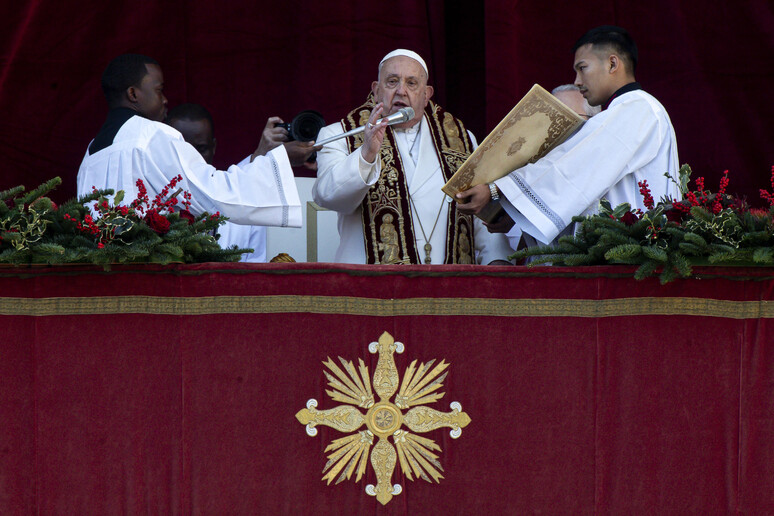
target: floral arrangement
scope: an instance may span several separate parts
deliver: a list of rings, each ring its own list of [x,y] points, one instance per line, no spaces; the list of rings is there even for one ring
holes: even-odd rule
[[[94,263],[109,268],[110,264],[148,262],[166,264],[172,262],[190,263],[216,261],[237,261],[247,249],[221,249],[217,242],[217,228],[227,220],[218,213],[194,216],[189,212],[191,195],[179,189],[169,196],[169,192],[183,179],[178,175],[151,201],[142,180],[137,181],[138,197],[127,206],[121,204],[125,193],[94,189],[91,194],[58,206],[45,195],[62,182],[58,177],[48,181],[28,193],[22,185],[0,193],[0,263],[21,264]]]
[[[638,184],[647,211],[633,210],[627,202],[614,208],[604,198],[600,204],[599,214],[585,217],[575,216],[572,221],[580,224],[574,235],[561,237],[555,246],[542,246],[518,251],[511,258],[536,257],[530,264],[547,263],[572,266],[602,264],[639,264],[634,277],[639,279],[658,274],[662,285],[679,277],[689,277],[692,273],[692,265],[729,265],[774,266],[774,166],[771,172],[771,191],[760,190],[761,197],[770,205],[768,209],[750,208],[745,201],[726,192],[729,183],[728,170],[723,173],[717,193],[707,190],[703,176],[696,179],[693,191],[688,188],[691,170],[687,164],[680,168],[678,185],[683,199],[663,199],[656,204],[645,181]]]

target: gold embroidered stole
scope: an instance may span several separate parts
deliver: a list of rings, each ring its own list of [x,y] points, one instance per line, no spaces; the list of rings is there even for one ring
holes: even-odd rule
[[[365,238],[366,264],[422,264],[423,260],[417,250],[415,234],[407,184],[402,161],[392,128],[387,128],[378,159],[382,160],[381,175],[366,195],[361,206],[361,213]],[[423,116],[428,125],[444,178],[447,182],[474,149],[463,123],[430,101]],[[474,234],[472,217],[459,213],[454,202],[450,202],[448,211],[445,264],[474,264]],[[374,104],[370,95],[368,101],[348,114],[342,122],[345,132],[366,124]],[[353,152],[363,144],[363,136],[361,132],[346,139],[349,152]]]

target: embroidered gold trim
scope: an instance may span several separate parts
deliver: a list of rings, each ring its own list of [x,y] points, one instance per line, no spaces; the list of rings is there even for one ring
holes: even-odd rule
[[[461,316],[603,318],[608,317],[654,315],[703,316],[731,319],[774,318],[774,301],[736,301],[683,297],[650,297],[597,300],[579,299],[503,299],[481,298],[428,298],[386,299],[340,296],[275,295],[271,296],[222,296],[188,297],[134,296],[18,298],[10,297],[0,298],[0,315],[21,316],[102,315],[131,313],[142,314],[179,315],[290,313],[313,313],[337,315],[396,316]]]

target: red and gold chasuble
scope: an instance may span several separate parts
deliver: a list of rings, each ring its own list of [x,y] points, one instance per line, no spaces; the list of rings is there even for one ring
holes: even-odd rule
[[[401,157],[396,144],[393,129],[387,128],[379,156],[382,162],[381,175],[364,198],[361,209],[365,240],[366,264],[422,264],[423,260],[416,247],[416,239],[408,188]],[[430,101],[424,112],[424,119],[430,129],[435,149],[445,181],[448,181],[473,150],[473,145],[462,122]],[[458,212],[456,202],[451,202],[448,209],[445,264],[474,264],[474,231],[472,217]],[[345,132],[362,126],[367,122],[374,104],[370,96],[368,101],[348,114],[342,122]],[[363,144],[363,136],[361,132],[346,139],[349,152],[353,152]]]

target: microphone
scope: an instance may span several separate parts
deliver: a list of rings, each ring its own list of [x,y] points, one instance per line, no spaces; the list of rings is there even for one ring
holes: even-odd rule
[[[400,109],[395,113],[386,117],[380,118],[373,126],[388,125],[393,125],[406,122],[414,118],[415,112],[412,107],[405,107]],[[318,142],[315,142],[315,146],[321,146],[346,137],[361,133],[365,130],[365,126],[361,126],[342,134],[334,136]]]
[[[392,125],[409,121],[414,117],[415,113],[412,107],[405,107],[400,109],[395,113],[387,117],[381,118],[373,125],[377,126],[381,125],[385,123],[388,125]]]

